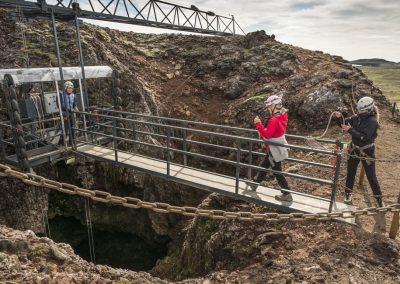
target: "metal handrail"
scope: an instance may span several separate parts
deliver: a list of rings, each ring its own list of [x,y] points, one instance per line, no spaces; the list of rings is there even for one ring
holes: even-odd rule
[[[333,185],[332,181],[300,175],[282,171],[277,171],[256,166],[244,163],[238,163],[235,161],[219,158],[202,154],[195,153],[172,148],[166,148],[168,147],[153,144],[134,140],[120,137],[116,137],[113,135],[103,133],[94,131],[85,130],[77,128],[72,128],[76,131],[86,133],[98,135],[116,140],[125,142],[133,144],[137,144],[151,147],[156,148],[163,150],[167,150],[177,153],[184,154],[195,157],[202,158],[218,162],[220,162],[235,166],[250,168],[257,170],[265,171],[285,175],[291,177],[324,184]]]
[[[224,125],[215,124],[203,122],[186,120],[166,117],[150,115],[138,113],[133,113],[125,111],[110,110],[106,109],[98,108],[94,108],[94,109],[110,113],[128,115],[145,118],[156,119],[173,122],[176,122],[184,124],[189,124],[202,126],[213,127],[221,129],[229,130],[234,131],[248,132],[254,134],[258,133],[258,131],[254,129],[243,128]],[[289,138],[297,139],[302,140],[309,140],[311,137],[289,134],[284,135]],[[318,138],[314,140],[322,143],[331,144],[336,144],[337,140],[327,139],[322,139]]]
[[[216,148],[222,150],[237,151],[237,148],[233,147],[214,144],[188,139],[181,138],[172,136],[170,139],[176,141],[185,142],[196,145]],[[118,130],[145,135],[166,139],[168,136],[161,134],[153,133],[145,131],[134,130],[126,128],[120,127],[116,127],[117,131]],[[295,162],[319,167],[328,168],[334,168],[332,165],[320,163],[313,162],[304,160],[291,158],[287,158],[286,160],[291,162]],[[256,152],[240,148],[240,152],[248,154],[253,154],[259,156],[266,156],[267,154],[263,152]],[[108,128],[113,128],[113,126],[102,123],[95,123],[97,125]]]
[[[312,198],[324,201],[329,201],[329,199],[323,197],[311,195],[306,193],[293,191],[294,190],[283,190],[286,192],[294,193],[298,195]],[[93,143],[87,141],[76,139],[76,142],[80,143],[80,145],[95,145],[97,144]],[[239,181],[244,182],[248,182],[248,180],[247,179],[239,178]],[[132,154],[131,153],[121,150],[119,150],[119,152],[128,154]],[[269,169],[261,168],[259,169],[262,170],[266,171]],[[157,148],[157,145],[151,144],[148,145],[151,146],[156,146]],[[281,190],[283,189],[279,189],[271,187],[269,187],[277,190]],[[170,163],[174,165],[180,165],[178,164],[174,163]],[[85,156],[85,153],[79,153],[84,156]],[[217,174],[215,175],[219,175],[224,176],[221,174],[215,173]],[[110,150],[112,150],[113,149],[107,148]],[[189,167],[187,168],[192,168],[190,167]]]
[[[317,148],[317,149],[313,148],[295,145],[289,144],[285,144],[277,143],[265,140],[258,139],[227,134],[213,132],[185,127],[168,125],[158,123],[143,121],[127,118],[123,118],[119,117],[100,114],[95,114],[87,112],[77,111],[72,111],[75,113],[84,115],[101,117],[105,118],[114,119],[121,121],[125,121],[147,125],[165,128],[167,127],[178,130],[185,130],[194,133],[205,135],[210,135],[221,138],[225,138],[231,140],[244,142],[263,143],[270,145],[282,147],[309,152],[319,153],[323,154],[332,155],[336,155],[335,151],[326,150]]]

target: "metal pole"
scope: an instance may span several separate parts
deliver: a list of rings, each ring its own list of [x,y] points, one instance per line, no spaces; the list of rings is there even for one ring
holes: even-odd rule
[[[237,194],[238,194],[239,186],[239,182],[240,168],[241,154],[240,143],[241,142],[237,141],[237,147],[236,151],[237,151],[236,175],[235,192]]]
[[[58,42],[58,38],[56,25],[54,13],[54,11],[52,8],[51,13],[52,25],[55,42],[57,57],[58,65],[59,67],[60,79],[62,87],[64,86],[64,80],[62,67],[60,51]],[[60,96],[60,92],[58,87],[58,83],[56,81],[56,88],[60,111],[60,117],[62,125],[63,126],[64,125],[63,120],[62,109],[61,102],[59,96]],[[66,113],[67,125],[73,126],[69,123],[70,121],[70,115],[68,111],[66,111]],[[64,146],[67,147],[66,138],[65,127],[63,127]],[[67,106],[67,101],[66,96],[63,95],[64,101],[64,105]],[[69,131],[69,135],[72,144],[72,131]],[[64,89],[62,92],[63,93]]]
[[[116,124],[116,120],[114,117],[113,122],[113,128],[114,144],[115,161],[116,162],[118,162],[118,148],[117,133]]]
[[[167,127],[167,175],[169,178],[170,174],[170,129],[171,128]]]
[[[56,90],[57,94],[56,99],[57,97],[57,102],[59,106],[59,112],[61,124],[62,130],[62,136],[64,140],[64,144],[65,148],[67,146],[66,137],[65,127],[64,123],[64,119],[62,113],[61,103],[60,96],[59,97],[60,92],[59,88],[58,83],[59,82],[55,81]]]
[[[187,152],[187,140],[186,142],[187,136],[187,132],[185,128],[183,131],[183,151]],[[187,166],[187,157],[186,152],[183,156],[184,162],[184,166]]]
[[[235,19],[233,14],[232,16],[233,30],[233,35],[235,35]]]
[[[339,150],[339,151],[336,152],[336,164],[333,181],[331,197],[329,208],[329,213],[332,212],[334,201],[335,203],[336,197],[337,189],[340,172],[340,168],[342,157],[341,152],[343,148],[343,143],[342,145],[341,141],[337,141],[337,143],[336,144]]]
[[[252,165],[253,155],[252,148],[253,150],[253,142],[250,142],[249,151],[249,165]],[[252,178],[252,169],[250,166],[248,169],[248,179],[251,180]]]
[[[75,8],[75,22],[77,37],[77,43],[79,51],[79,59],[81,68],[83,84],[84,88],[84,96],[85,106],[88,107],[89,107],[88,95],[86,78],[85,75],[84,65],[84,61],[81,43],[80,36],[80,32],[78,19],[77,15],[77,11]],[[79,4],[77,3],[76,3],[77,8],[79,8]],[[86,110],[85,107],[84,110]]]
[[[116,89],[117,81],[116,83],[117,78],[117,74],[115,70],[113,70],[112,75],[112,86],[111,93],[113,100],[114,108],[116,109],[117,102],[116,93]]]
[[[133,140],[136,141],[137,141],[137,135],[136,128],[136,124],[137,123],[133,122]],[[134,150],[135,151],[137,151],[137,143],[135,143],[133,144]]]
[[[80,96],[82,107],[82,111],[85,111],[85,106],[83,96],[82,86],[82,82],[80,78],[78,81],[79,81],[79,87],[81,96]],[[86,129],[87,131],[86,119],[86,115],[83,115],[83,127],[85,131],[84,134],[85,132],[85,141],[88,141],[87,134]]]

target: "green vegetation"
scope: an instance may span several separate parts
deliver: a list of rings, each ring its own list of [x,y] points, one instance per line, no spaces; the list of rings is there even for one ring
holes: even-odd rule
[[[376,86],[380,88],[383,92],[391,101],[395,101],[400,103],[400,66],[393,65],[389,67],[360,67],[360,68]]]
[[[370,59],[360,59],[352,61],[350,62],[353,64],[357,64],[365,66],[376,67],[382,67],[386,66],[386,67],[398,65],[396,66],[400,67],[400,64],[392,61],[388,61],[384,59],[374,58]]]

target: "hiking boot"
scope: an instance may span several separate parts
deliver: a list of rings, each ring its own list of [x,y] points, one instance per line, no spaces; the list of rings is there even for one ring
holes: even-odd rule
[[[292,195],[289,193],[283,193],[283,194],[275,196],[275,199],[282,202],[292,202],[293,200]]]
[[[348,205],[352,205],[352,193],[350,192],[345,192],[345,197],[344,195],[345,199],[344,197],[344,203]]]
[[[253,181],[246,181],[246,185],[248,185],[251,189],[252,191],[256,191],[256,188],[257,190],[259,184]]]

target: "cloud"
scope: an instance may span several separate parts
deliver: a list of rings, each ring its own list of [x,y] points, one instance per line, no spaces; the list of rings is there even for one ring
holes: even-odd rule
[[[354,4],[344,9],[341,9],[334,11],[334,14],[339,16],[346,17],[376,17],[376,16],[380,17],[384,17],[389,14],[391,14],[391,7],[385,6],[378,7],[374,6],[368,5],[362,3],[360,4]]]
[[[324,1],[300,1],[298,2],[294,2],[294,3],[290,5],[291,9],[296,10],[307,10],[312,9],[315,7],[322,5],[326,4],[325,3]]]

